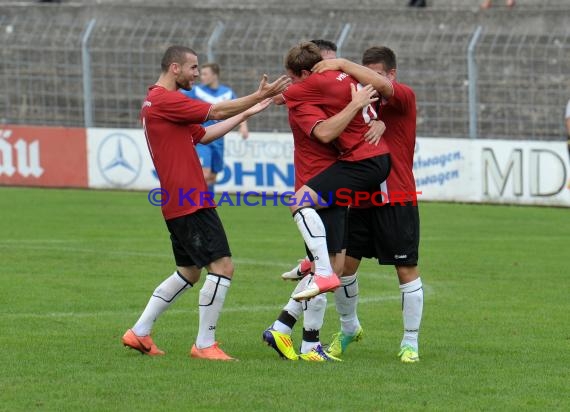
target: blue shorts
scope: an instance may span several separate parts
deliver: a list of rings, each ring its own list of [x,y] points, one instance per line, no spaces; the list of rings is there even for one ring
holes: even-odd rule
[[[201,144],[196,144],[196,150],[201,162],[203,168],[210,168],[212,172],[216,174],[222,171],[224,167],[224,163],[223,156],[224,150],[223,137],[207,145]]]

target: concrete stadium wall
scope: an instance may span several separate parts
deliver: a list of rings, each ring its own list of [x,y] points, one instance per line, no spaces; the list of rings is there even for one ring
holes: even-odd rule
[[[477,0],[428,1],[430,7],[412,10],[406,7],[407,0],[367,0],[349,3],[338,0],[321,2],[292,0],[283,8],[283,1],[269,0],[222,1],[208,0],[198,3],[175,0],[162,1],[160,7],[147,0],[113,1],[108,0],[64,2],[58,5],[27,2],[0,2],[0,40],[4,39],[0,69],[0,84],[7,93],[7,104],[0,98],[0,122],[83,126],[80,39],[85,26],[90,19],[97,19],[97,25],[91,43],[94,65],[95,127],[136,127],[138,110],[147,85],[156,80],[160,55],[166,46],[174,42],[189,44],[199,52],[203,62],[209,36],[217,22],[224,22],[227,27],[216,47],[216,58],[222,65],[226,81],[241,95],[252,91],[264,70],[273,75],[282,73],[282,56],[291,45],[302,39],[321,37],[337,38],[343,24],[350,23],[353,28],[343,48],[343,56],[358,61],[363,48],[385,42],[398,52],[400,80],[412,84],[418,96],[418,131],[425,136],[467,137],[466,48],[474,29],[481,24],[486,35],[479,46],[480,95],[481,101],[479,126],[482,137],[551,139],[564,137],[561,110],[570,95],[568,37],[551,37],[554,31],[566,32],[570,24],[570,4],[565,0],[538,1],[520,0],[512,11],[502,7],[504,0],[495,0],[493,10],[481,11]],[[285,114],[271,108],[268,113],[251,120],[252,130],[288,130]],[[34,26],[18,27],[17,39],[1,29],[6,21],[21,23],[32,22]],[[15,67],[29,83],[26,89],[18,85],[24,82],[9,76]],[[184,26],[174,34],[173,22]]]

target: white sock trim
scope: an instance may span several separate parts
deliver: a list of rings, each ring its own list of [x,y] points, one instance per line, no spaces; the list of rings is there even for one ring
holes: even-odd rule
[[[422,288],[422,282],[420,277],[418,277],[418,278],[410,282],[405,284],[401,284],[399,287],[401,293],[411,293],[416,291]]]

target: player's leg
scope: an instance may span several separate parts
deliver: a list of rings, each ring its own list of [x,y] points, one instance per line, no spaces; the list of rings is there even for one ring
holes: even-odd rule
[[[293,328],[303,312],[303,307],[302,302],[295,301],[291,297],[280,313],[277,319],[262,333],[262,339],[266,344],[274,349],[278,353],[280,357],[286,360],[297,360],[298,356],[294,348],[291,336]],[[306,276],[298,283],[293,293],[306,288],[305,284],[310,281],[310,276]]]
[[[190,353],[192,357],[216,360],[231,360],[232,358],[224,353],[218,346],[215,340],[215,334],[218,320],[224,304],[233,276],[234,268],[231,258],[231,252],[223,226],[215,208],[202,209],[191,215],[192,219],[188,221],[188,235],[187,242],[192,256],[198,267],[206,267],[207,275],[200,291],[199,304],[199,328],[196,342],[193,346]]]
[[[409,363],[417,362],[419,359],[419,350],[418,339],[423,310],[423,303],[424,299],[422,283],[419,274],[417,266],[401,266],[396,266],[400,286],[399,286],[402,298],[402,311],[404,331],[402,340],[400,346],[399,356],[402,362]]]
[[[301,358],[305,360],[334,360],[328,358],[322,349],[319,335],[324,319],[327,301],[325,295],[319,295],[314,298],[301,304],[291,298],[273,325],[264,331],[263,340],[272,347],[285,359],[296,359],[297,357],[292,347],[291,332],[302,311],[303,314],[303,338],[301,346]],[[324,223],[327,234],[327,246],[331,253],[329,257],[331,265],[337,273],[341,273],[344,261],[346,214],[346,208],[333,207],[326,209],[322,209],[317,212]],[[294,290],[293,294],[305,288],[305,284],[312,282],[312,276],[305,276]],[[306,245],[307,255],[314,260]],[[314,350],[315,354],[303,356]]]
[[[208,185],[208,191],[213,192],[214,190],[213,184],[215,183],[215,176],[213,181],[212,178],[212,168],[214,152],[214,146],[211,144],[206,145],[198,143],[195,147],[202,166],[203,175],[207,185]]]
[[[215,338],[215,334],[218,320],[224,304],[231,282],[233,275],[234,267],[230,257],[226,256],[215,260],[206,266],[208,272],[203,285],[200,291],[199,302],[199,326],[196,341],[191,350],[191,357],[203,358],[215,360],[231,360],[232,358],[227,355],[219,348]]]
[[[341,360],[325,350],[320,340],[320,331],[323,326],[327,303],[327,298],[325,294],[320,294],[309,300],[302,303],[304,311],[303,326],[303,336],[300,354],[299,356],[302,360],[315,362],[334,361],[341,361]],[[340,243],[335,244],[334,235],[332,239],[328,239],[329,249],[338,253],[330,253],[330,258],[331,264],[335,273],[341,274],[344,266],[344,248],[340,249],[342,247]],[[327,224],[327,233],[335,232],[335,228]],[[343,223],[344,219],[336,224],[339,226]],[[336,229],[339,232],[344,232],[344,229]],[[328,208],[327,212],[334,212]],[[325,222],[327,218],[322,218]]]
[[[186,253],[180,240],[177,236],[177,227],[176,223],[166,224],[171,232],[171,239],[173,252],[177,266],[177,270],[160,284],[155,290],[151,296],[143,312],[134,326],[125,333],[122,339],[124,345],[140,351],[141,353],[151,355],[161,355],[165,353],[156,347],[150,335],[155,322],[161,314],[173,304],[175,300],[198,281],[200,277],[200,270],[194,264],[191,257]]]
[[[224,167],[224,139],[222,138],[210,143],[210,145],[212,150],[211,154],[211,158],[210,173],[206,182],[208,185],[208,189],[211,193],[215,191],[215,185],[217,178],[218,173],[222,172]]]
[[[292,295],[293,299],[300,300],[309,299],[319,294],[334,290],[340,283],[331,266],[330,259],[324,259],[323,256],[329,256],[329,251],[327,245],[327,236],[325,226],[317,211],[327,206],[332,198],[331,194],[325,194],[321,188],[327,186],[338,173],[339,166],[335,164],[330,167],[310,181],[311,186],[305,185],[300,188],[294,196],[295,202],[290,208],[294,219],[313,260],[315,275],[312,282],[308,283],[306,289]]]
[[[419,361],[419,352],[418,339],[423,309],[424,300],[422,283],[417,266],[419,256],[418,252],[420,231],[419,226],[419,214],[418,207],[409,202],[404,205],[397,204],[374,208],[375,222],[375,230],[379,235],[376,239],[376,246],[379,263],[383,265],[394,265],[398,274],[400,291],[402,300],[403,335],[398,356],[403,363],[413,363]]]
[[[338,357],[342,356],[350,343],[360,341],[363,336],[363,331],[358,318],[357,309],[359,294],[359,287],[357,273],[362,257],[372,255],[371,238],[372,234],[369,219],[369,209],[351,208],[348,214],[347,252],[344,262],[343,275],[341,279],[341,286],[335,292],[335,303],[341,326],[340,331],[335,334],[327,350],[332,355]]]
[[[265,343],[273,348],[283,359],[294,360],[300,359],[295,351],[291,336],[293,328],[300,317],[303,313],[303,338],[300,350],[301,354],[306,354],[312,351],[315,347],[320,346],[319,334],[323,323],[327,303],[325,295],[319,295],[314,298],[305,302],[300,302],[290,298],[277,319],[272,325],[263,332],[262,338]],[[307,284],[311,282],[313,275],[303,276],[293,291],[293,294],[305,289]],[[323,352],[322,347],[315,350],[316,356],[308,356],[302,357],[302,359],[311,361],[321,357],[319,360],[328,360],[326,356],[321,356],[320,352]]]
[[[327,300],[326,295],[321,294],[303,303],[303,340],[301,346],[301,351],[300,358],[304,360],[313,361],[337,361],[340,360],[325,351],[320,340],[320,330],[322,327],[326,310]],[[343,270],[346,245],[346,232],[347,208],[334,206],[329,208],[319,210],[318,212],[325,226],[327,237],[327,247],[330,252],[329,259],[334,272],[341,275]]]
[[[334,192],[339,188],[344,186],[344,180],[339,180],[339,176],[343,173],[341,162],[337,162],[316,176],[309,180],[309,182],[298,190],[293,197],[294,203],[290,208],[294,219],[307,247],[314,259],[316,281],[319,277],[326,278],[331,277],[334,273],[329,259],[324,259],[323,256],[329,256],[329,251],[327,245],[327,236],[325,226],[321,218],[317,212],[317,209],[323,209],[333,204],[334,196]],[[306,296],[309,298],[316,295]]]
[[[341,277],[341,286],[335,292],[335,303],[341,326],[340,331],[335,334],[327,350],[330,355],[338,357],[342,356],[350,343],[360,341],[363,336],[363,331],[357,313],[357,308],[359,296],[359,287],[357,274],[357,270],[360,260],[347,256],[344,268],[349,271]]]
[[[338,205],[338,201],[347,201],[359,193],[375,191],[388,176],[390,168],[390,155],[382,155],[377,157],[356,162],[337,162],[318,175],[309,180],[306,185],[300,188],[295,195],[295,204],[290,207],[295,221],[308,247],[315,258],[315,271],[314,282],[304,291],[292,297],[298,300],[308,299],[318,294],[335,290],[340,284],[339,280],[335,277],[329,264],[318,257],[329,251],[326,246],[326,234],[322,221],[317,214],[314,208],[322,208],[332,204]],[[342,197],[340,191],[344,191]]]

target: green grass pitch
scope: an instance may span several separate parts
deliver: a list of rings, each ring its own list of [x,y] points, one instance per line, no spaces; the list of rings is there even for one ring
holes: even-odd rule
[[[570,225],[568,209],[429,203],[421,204],[421,273],[425,288],[425,305],[420,341],[420,364],[402,365],[396,358],[402,330],[398,285],[393,269],[365,260],[360,270],[361,298],[359,313],[366,337],[350,347],[342,363],[319,364],[283,361],[261,342],[261,332],[275,319],[294,286],[278,278],[305,251],[294,224],[285,207],[223,207],[219,208],[236,262],[235,276],[216,335],[226,351],[240,359],[237,363],[221,363],[190,359],[187,354],[197,332],[197,289],[188,291],[156,324],[154,338],[168,355],[151,359],[121,346],[120,337],[136,320],[154,289],[174,269],[167,232],[159,210],[148,203],[145,192],[127,192],[0,188],[0,411],[183,411],[248,410],[271,411],[570,410],[569,252]],[[322,339],[325,343],[339,327],[331,294]],[[296,330],[293,341],[300,343],[300,330]]]

